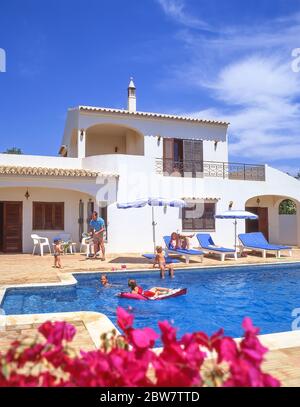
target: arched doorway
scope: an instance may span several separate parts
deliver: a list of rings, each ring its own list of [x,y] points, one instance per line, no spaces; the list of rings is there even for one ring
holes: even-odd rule
[[[268,241],[275,244],[294,245],[298,245],[298,214],[300,205],[298,201],[290,197],[277,195],[262,195],[249,198],[245,203],[245,209],[258,215],[258,221],[246,221],[246,233],[255,232],[262,232]]]
[[[246,220],[245,229],[246,227],[246,233],[256,232],[260,232],[264,235],[267,240],[269,240],[269,211],[268,207],[266,203],[262,202],[261,198],[258,197],[247,201],[245,209],[259,216],[257,220]]]

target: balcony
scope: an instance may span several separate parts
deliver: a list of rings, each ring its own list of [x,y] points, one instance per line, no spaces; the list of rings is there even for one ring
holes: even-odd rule
[[[210,177],[234,180],[261,181],[265,181],[265,166],[263,165],[224,162],[204,161],[192,161],[186,160],[180,161],[176,161],[169,159],[156,159],[156,173],[166,176],[201,178],[206,177]]]

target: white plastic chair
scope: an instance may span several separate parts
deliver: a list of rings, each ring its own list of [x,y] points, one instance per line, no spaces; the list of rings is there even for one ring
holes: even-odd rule
[[[44,254],[44,247],[48,247],[49,251],[49,253],[51,253],[51,249],[48,238],[44,237],[42,237],[36,234],[32,234],[31,237],[33,239],[33,243],[34,245],[32,255],[34,255],[36,247],[39,246],[41,256],[45,255]]]
[[[90,253],[93,253],[93,241],[91,237],[83,236],[82,239],[80,247],[80,252],[84,251],[83,250],[83,248],[86,253],[86,257],[89,257]]]

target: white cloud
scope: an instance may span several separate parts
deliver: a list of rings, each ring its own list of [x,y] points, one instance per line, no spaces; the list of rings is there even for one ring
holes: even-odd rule
[[[221,70],[216,80],[206,85],[215,95],[216,99],[222,102],[223,107],[208,109],[191,113],[192,116],[223,119],[230,121],[229,135],[231,142],[230,151],[234,156],[243,157],[254,160],[270,160],[297,159],[300,155],[300,103],[296,100],[300,95],[300,76],[292,72],[289,64],[285,64],[276,59],[257,56],[253,56],[227,66]]]
[[[170,68],[167,83],[179,86],[190,86],[199,90],[199,98],[203,94],[214,100],[207,109],[186,113],[198,117],[222,119],[230,122],[229,135],[231,155],[247,161],[269,162],[282,165],[282,160],[286,160],[286,165],[291,170],[290,161],[300,158],[300,75],[292,71],[291,66],[292,61],[291,54],[292,49],[299,47],[300,29],[300,13],[274,20],[266,20],[264,24],[245,26],[225,26],[220,29],[216,26],[214,35],[208,35],[186,28],[177,32],[177,39],[182,42],[188,56],[185,61]]]
[[[169,17],[176,21],[176,22],[185,26],[193,28],[200,29],[210,30],[212,28],[206,22],[190,14],[186,10],[186,4],[185,0],[156,0],[162,8],[165,14]]]
[[[297,88],[298,83],[297,76],[292,73],[290,64],[283,64],[275,58],[262,57],[258,56],[255,56],[241,60],[222,69],[216,82],[211,84],[211,88],[216,90],[219,98],[231,104],[263,105],[267,102],[272,102],[272,99],[290,98],[300,92]]]

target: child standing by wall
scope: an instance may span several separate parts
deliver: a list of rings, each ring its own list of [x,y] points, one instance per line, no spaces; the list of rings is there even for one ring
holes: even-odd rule
[[[62,248],[61,247],[60,240],[56,239],[54,241],[54,267],[57,268],[62,268],[61,261],[61,255],[63,252]]]

